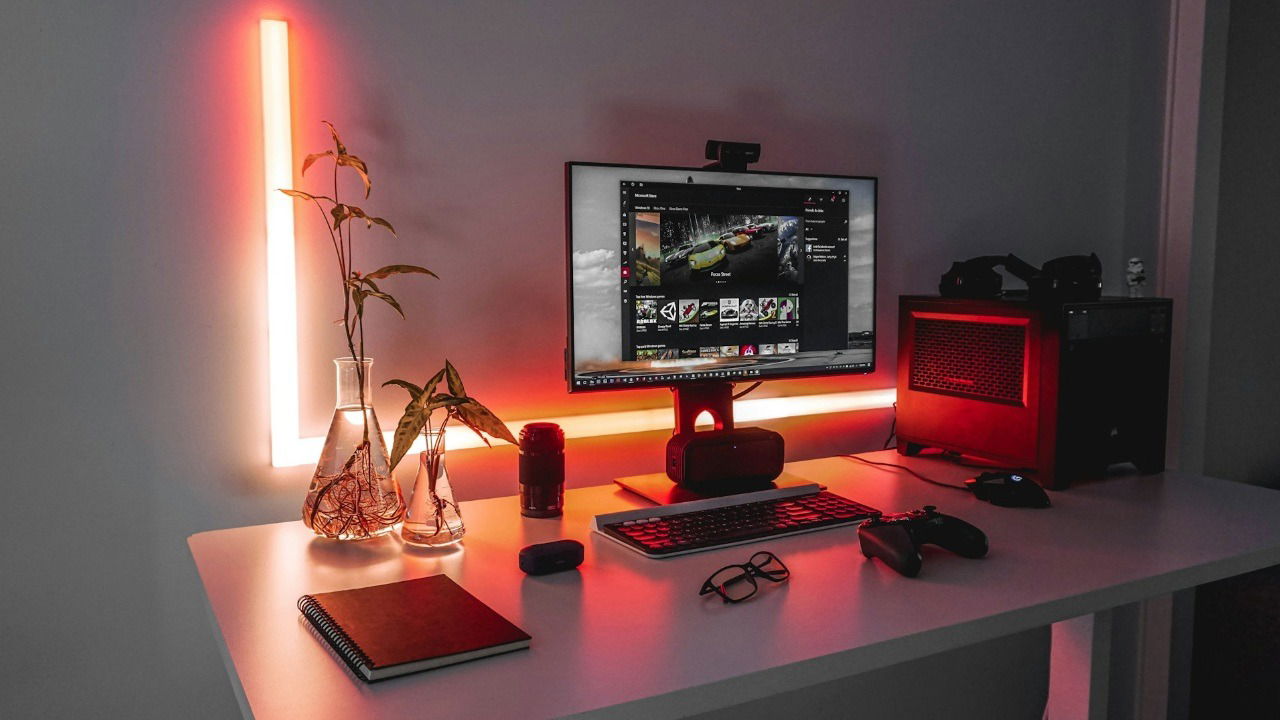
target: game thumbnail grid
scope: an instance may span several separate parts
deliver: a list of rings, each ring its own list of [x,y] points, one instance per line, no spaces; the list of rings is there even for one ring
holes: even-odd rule
[[[671,299],[659,296],[637,296],[632,355],[633,360],[731,357],[793,354],[799,351],[800,304],[799,295]]]

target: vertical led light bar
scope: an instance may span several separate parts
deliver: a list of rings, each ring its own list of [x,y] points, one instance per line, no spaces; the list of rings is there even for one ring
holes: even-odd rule
[[[260,47],[264,164],[265,215],[266,222],[268,338],[272,465],[281,467],[307,463],[299,454],[299,416],[295,237],[293,200],[277,190],[293,187],[288,31],[288,23],[282,20],[262,19],[260,23]]]

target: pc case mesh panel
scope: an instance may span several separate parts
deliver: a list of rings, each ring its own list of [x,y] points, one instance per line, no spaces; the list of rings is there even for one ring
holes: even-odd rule
[[[910,362],[910,387],[916,390],[937,391],[1013,403],[1022,403],[1026,326],[1005,324],[917,318]]]

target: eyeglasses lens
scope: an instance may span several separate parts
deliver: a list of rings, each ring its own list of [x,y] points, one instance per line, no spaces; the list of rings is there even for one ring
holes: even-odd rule
[[[736,602],[746,599],[756,592],[757,587],[755,581],[742,567],[730,566],[717,571],[708,581],[720,591],[728,600]]]
[[[789,575],[789,571],[776,556],[768,552],[759,552],[752,556],[749,561],[765,577],[771,580],[778,581],[786,579]]]

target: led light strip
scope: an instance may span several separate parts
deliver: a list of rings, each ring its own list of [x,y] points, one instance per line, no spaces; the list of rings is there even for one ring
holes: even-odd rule
[[[315,464],[322,450],[324,437],[300,437],[297,311],[297,289],[293,200],[277,190],[294,186],[290,100],[288,25],[284,20],[262,19],[260,23],[265,204],[266,216],[268,337],[272,465],[280,468]],[[890,407],[897,393],[891,389],[743,400],[734,404],[735,421],[744,422]],[[670,407],[525,420],[508,424],[514,433],[525,423],[539,421],[559,423],[568,438],[584,438],[671,429],[674,415]],[[481,447],[481,440],[467,428],[452,427],[447,430],[447,446],[452,450]],[[421,450],[421,439],[411,451]],[[390,446],[392,433],[384,433]]]
[[[260,24],[261,72],[267,260],[267,296],[270,408],[271,418],[272,464],[281,467],[315,462],[318,452],[308,462],[300,446],[299,431],[298,352],[294,210],[292,199],[277,190],[293,187],[288,24],[283,20],[261,19]]]

